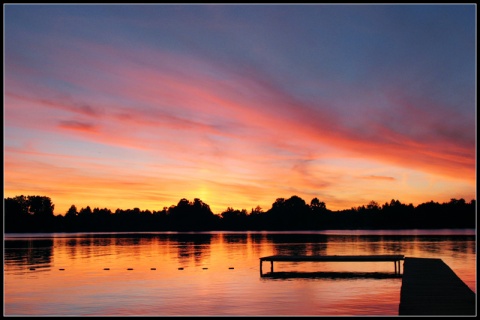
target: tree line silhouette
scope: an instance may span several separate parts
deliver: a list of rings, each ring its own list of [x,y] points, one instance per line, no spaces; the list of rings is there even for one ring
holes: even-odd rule
[[[468,203],[463,199],[451,199],[450,202],[440,203],[432,201],[415,206],[404,204],[394,199],[381,205],[374,201],[364,205],[345,210],[334,211],[327,209],[325,203],[314,197],[308,205],[302,198],[295,195],[287,199],[279,197],[266,212],[259,205],[248,213],[246,209],[239,210],[229,207],[219,215],[213,213],[208,205],[196,197],[192,202],[184,198],[176,204],[158,211],[142,210],[138,208],[124,210],[118,209],[114,212],[106,208],[96,208],[92,209],[88,206],[79,210],[73,204],[64,215],[54,215],[54,205],[49,197],[45,196],[19,196],[4,199],[4,233],[33,232],[109,232],[132,231],[256,231],[264,230],[273,231],[352,229],[425,229],[448,228],[476,228],[476,201],[472,200]]]

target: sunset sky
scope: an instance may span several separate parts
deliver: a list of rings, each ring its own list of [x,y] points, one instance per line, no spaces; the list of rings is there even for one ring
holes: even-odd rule
[[[64,214],[71,205],[95,208],[157,210],[177,204],[181,198],[200,198],[218,215],[228,207],[250,210],[258,205],[267,211],[277,198],[297,195],[308,203],[317,196],[331,211],[365,205],[372,200],[382,204],[394,199],[415,205],[433,200],[440,203],[463,197],[467,202],[476,198],[476,5],[9,5],[4,5],[4,196],[39,195],[51,197],[56,214]]]

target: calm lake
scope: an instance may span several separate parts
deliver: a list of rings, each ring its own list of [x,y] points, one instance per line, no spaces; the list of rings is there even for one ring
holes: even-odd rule
[[[4,234],[4,315],[75,315],[164,316],[187,315],[300,315],[323,316],[374,315],[398,315],[401,283],[401,277],[394,275],[394,262],[276,262],[273,276],[260,276],[259,257],[279,254],[324,255],[365,255],[402,254],[407,257],[440,258],[476,293],[476,241],[475,230],[401,230],[351,231],[351,230],[315,232],[287,232],[121,233],[25,234]],[[263,273],[270,273],[270,262],[263,262]]]

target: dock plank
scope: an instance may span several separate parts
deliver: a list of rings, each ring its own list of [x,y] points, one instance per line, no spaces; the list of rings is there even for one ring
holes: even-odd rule
[[[406,257],[404,261],[404,270],[400,296],[399,315],[475,315],[476,295],[441,259],[417,258],[412,258]]]
[[[401,274],[400,265],[400,261],[404,259],[404,255],[271,255],[273,256],[260,257],[260,276],[264,276],[263,271],[262,262],[271,262],[270,272],[273,273],[274,272],[273,263],[276,262],[394,262],[395,273]]]
[[[337,262],[361,262],[382,261],[386,262],[403,260],[405,256],[401,255],[310,255],[312,256],[304,255],[274,255],[270,256],[262,257],[259,259],[262,261],[272,261],[295,262]]]

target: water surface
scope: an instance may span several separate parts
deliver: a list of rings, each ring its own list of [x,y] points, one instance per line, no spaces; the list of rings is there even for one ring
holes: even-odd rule
[[[137,315],[141,316],[182,315],[316,315],[324,316],[365,315],[397,315],[400,296],[401,278],[395,275],[393,262],[357,262],[275,263],[275,274],[270,277],[260,277],[259,257],[277,254],[325,255],[363,255],[402,254],[408,257],[441,258],[476,293],[476,254],[474,230],[415,230],[377,231],[280,232],[126,233],[23,234],[5,235],[4,266],[4,315]],[[269,266],[264,261],[263,272],[269,272]]]

